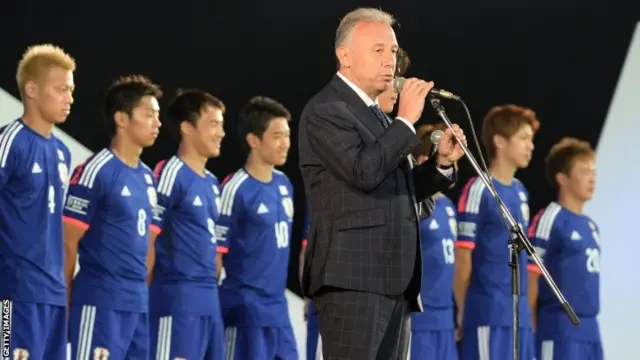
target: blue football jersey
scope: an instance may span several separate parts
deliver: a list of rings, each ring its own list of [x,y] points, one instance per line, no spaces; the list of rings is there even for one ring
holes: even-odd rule
[[[458,205],[458,234],[457,247],[473,249],[472,260],[473,268],[465,303],[463,327],[474,328],[480,326],[513,326],[512,313],[512,298],[510,258],[508,243],[512,236],[495,201],[480,178],[474,177],[464,187]],[[498,194],[514,218],[526,234],[529,222],[528,192],[519,180],[515,179],[508,185],[492,180]],[[526,295],[527,291],[527,254],[523,251],[520,255],[521,280],[520,323],[521,327],[530,327],[531,323],[530,311]]]
[[[598,341],[600,336],[596,318],[600,310],[599,295],[600,273],[600,244],[598,228],[588,216],[574,213],[557,203],[553,202],[537,214],[530,229],[529,234],[536,251],[554,280],[581,320],[580,327],[572,325],[565,312],[543,277],[539,278],[538,317],[538,333],[547,339],[560,338],[584,341]],[[531,261],[529,271],[540,273],[538,266]]]
[[[269,183],[260,182],[241,168],[223,185],[220,217],[216,226],[216,235],[220,246],[228,251],[224,258],[224,265],[226,276],[220,288],[220,300],[226,326],[271,327],[290,326],[285,293],[289,262],[291,229],[294,214],[293,199],[293,188],[288,178],[281,172],[274,169],[273,178]]]
[[[157,204],[157,197],[152,171],[141,162],[135,169],[124,163],[107,148],[90,157],[75,169],[69,186],[64,213],[64,220],[86,230],[78,249],[80,269],[73,281],[71,303],[79,305],[92,305],[114,310],[136,312],[146,312],[148,307],[147,269],[146,263],[153,210]]]
[[[421,297],[425,312],[419,313],[412,313],[411,325],[412,331],[424,331],[449,330],[454,328],[453,301],[453,282],[455,255],[454,251],[457,228],[455,206],[450,199],[443,195],[439,195],[435,200],[435,208],[431,217],[421,220],[420,225],[420,234],[423,264],[423,272],[421,292]]]
[[[66,306],[66,285],[64,275],[64,259],[62,221],[62,206],[68,180],[68,169],[70,165],[70,153],[66,146],[53,135],[46,138],[35,132],[20,120],[16,120],[0,129],[0,298],[21,302],[37,303]]]
[[[215,224],[219,216],[220,200],[219,184],[217,178],[207,170],[202,177],[176,156],[161,162],[156,166],[155,173],[157,181],[158,206],[152,222],[161,232],[155,243],[156,260],[153,272],[153,279],[150,289],[150,308],[153,313],[168,314],[219,315],[219,310],[216,274],[216,249]]]

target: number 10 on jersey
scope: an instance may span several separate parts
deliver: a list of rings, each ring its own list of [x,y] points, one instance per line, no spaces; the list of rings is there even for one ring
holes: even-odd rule
[[[287,248],[289,245],[289,224],[285,221],[281,221],[274,224],[275,235],[277,243],[277,248]]]

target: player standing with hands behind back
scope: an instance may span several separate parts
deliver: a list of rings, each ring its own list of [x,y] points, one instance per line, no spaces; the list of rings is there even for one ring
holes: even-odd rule
[[[573,307],[581,322],[577,327],[571,323],[562,307],[544,279],[539,278],[541,271],[532,261],[529,266],[529,300],[537,322],[536,333],[536,344],[537,360],[602,360],[604,356],[597,317],[599,312],[600,270],[600,240],[597,226],[583,211],[585,203],[592,198],[595,187],[595,153],[588,142],[573,138],[564,138],[552,147],[546,159],[546,177],[557,191],[558,196],[557,201],[551,203],[537,214],[528,233],[537,252],[560,289]]]
[[[159,87],[143,76],[136,75],[120,78],[107,90],[104,111],[108,131],[112,137],[110,146],[93,155],[75,169],[71,180],[64,212],[64,230],[66,250],[66,274],[70,295],[69,338],[72,348],[71,357],[79,359],[100,358],[143,360],[149,357],[147,262],[152,216],[157,203],[153,172],[139,160],[143,149],[152,146],[158,136],[160,124],[158,99],[161,95]],[[80,256],[80,272],[73,278],[78,252]]]
[[[153,222],[162,232],[153,245],[156,235],[152,234],[149,255],[149,269],[152,273],[150,291],[150,318],[152,358],[165,359],[179,358],[212,360],[223,359],[224,328],[220,314],[216,275],[216,247],[215,226],[220,208],[219,185],[217,178],[205,169],[208,159],[219,156],[221,143],[224,136],[223,124],[224,104],[209,93],[197,90],[188,90],[179,94],[169,105],[166,111],[166,120],[179,144],[177,155],[162,161],[156,166],[158,206]]]
[[[11,311],[11,334],[10,355],[6,358],[41,360],[64,360],[66,355],[66,286],[63,275],[64,263],[62,223],[62,209],[70,162],[70,151],[52,132],[55,125],[63,123],[69,114],[73,100],[75,61],[60,48],[52,45],[36,45],[27,49],[18,66],[16,77],[24,108],[23,116],[0,129],[0,299],[4,310]],[[0,338],[0,345],[9,346],[4,340]]]
[[[462,328],[461,358],[465,360],[479,359],[506,360],[513,358],[513,336],[511,270],[509,266],[510,256],[508,245],[511,235],[496,203],[479,177],[473,177],[464,187],[458,203],[458,239],[456,243],[454,292],[458,310],[458,321]],[[493,107],[483,119],[482,142],[490,158],[489,171],[498,194],[523,231],[527,232],[529,220],[528,192],[522,183],[514,177],[517,170],[528,167],[534,149],[533,138],[540,125],[533,110],[513,105]],[[521,280],[520,321],[520,360],[534,360],[534,339],[531,327],[531,315],[527,300],[526,251],[520,254]]]
[[[297,347],[290,321],[285,295],[290,249],[291,228],[294,214],[293,201],[293,187],[286,175],[273,167],[285,164],[290,146],[289,111],[282,105],[274,100],[264,97],[254,97],[241,111],[239,117],[239,131],[241,139],[249,153],[245,166],[231,175],[223,185],[221,212],[216,228],[216,235],[219,242],[219,263],[221,267],[223,258],[226,276],[220,288],[220,300],[226,330],[227,360],[298,360]]]

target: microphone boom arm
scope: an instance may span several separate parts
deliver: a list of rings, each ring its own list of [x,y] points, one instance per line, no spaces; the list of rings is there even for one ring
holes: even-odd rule
[[[480,166],[467,147],[453,131],[452,124],[439,100],[434,97],[427,98],[437,114],[452,132],[452,134],[481,180],[485,185],[496,202],[501,213],[506,222],[511,233],[511,239],[509,240],[510,258],[509,265],[511,268],[513,304],[513,360],[519,360],[519,331],[520,277],[519,260],[521,251],[524,250],[538,267],[547,283],[567,314],[572,323],[577,326],[580,321],[571,306],[561,292],[539,257],[530,241],[524,233],[521,227],[515,220],[497,193],[489,176]]]

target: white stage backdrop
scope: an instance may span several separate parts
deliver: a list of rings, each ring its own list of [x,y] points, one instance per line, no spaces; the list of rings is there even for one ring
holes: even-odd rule
[[[640,160],[640,67],[640,22],[636,27],[607,117],[597,149],[597,187],[594,200],[588,204],[586,211],[599,226],[602,241],[601,306],[600,321],[606,359],[617,360],[638,360],[638,342],[640,318],[640,281],[635,276],[635,261],[639,260],[638,251],[634,245],[639,219],[636,206],[640,203]],[[595,92],[593,96],[601,96]]]
[[[637,337],[640,333],[637,327],[640,321],[640,281],[635,278],[634,262],[640,257],[634,245],[638,220],[636,208],[640,202],[640,191],[636,182],[640,179],[640,166],[637,159],[640,155],[640,94],[640,24],[637,25],[601,136],[597,152],[597,192],[593,201],[588,204],[586,211],[599,224],[603,246],[602,259],[602,282],[601,295],[602,311],[600,317],[606,359],[631,360],[637,359]],[[286,291],[290,314],[298,344],[301,360],[306,360],[306,327],[302,317],[303,302],[296,294]],[[21,103],[0,88],[0,126],[19,116],[22,110]],[[73,168],[92,153],[74,139],[58,129],[55,133],[71,148]]]

